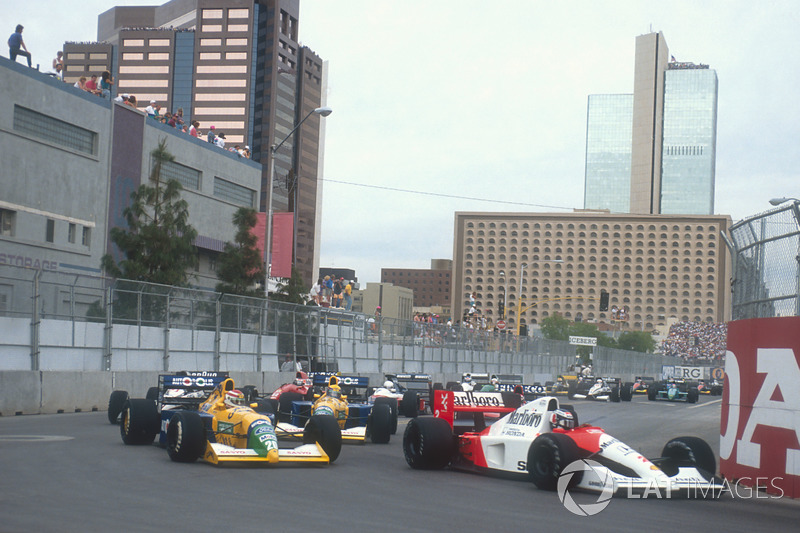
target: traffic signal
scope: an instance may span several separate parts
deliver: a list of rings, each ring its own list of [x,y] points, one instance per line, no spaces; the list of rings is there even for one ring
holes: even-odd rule
[[[519,327],[519,336],[523,337],[527,337],[528,333],[527,325],[525,324],[521,324]]]
[[[498,313],[500,318],[503,318],[504,314],[504,302],[502,301],[501,300],[498,304]]]
[[[606,290],[601,290],[600,299],[600,303],[599,310],[602,311],[606,311],[608,310],[609,302],[609,294]]]

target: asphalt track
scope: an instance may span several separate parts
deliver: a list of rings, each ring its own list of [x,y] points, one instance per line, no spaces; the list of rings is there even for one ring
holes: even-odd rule
[[[800,501],[744,493],[715,500],[639,499],[614,498],[602,512],[588,518],[567,512],[556,494],[540,491],[528,483],[453,471],[411,471],[402,456],[402,433],[406,418],[389,445],[346,445],[336,463],[328,467],[222,468],[204,464],[172,464],[164,450],[156,446],[129,447],[122,444],[117,427],[109,424],[105,412],[10,417],[0,417],[0,532],[205,531],[297,531],[356,532],[377,530],[438,532],[505,531],[557,531],[572,527],[589,527],[594,532],[693,530],[734,532],[795,531],[800,513]],[[658,456],[668,438],[694,434],[707,440],[718,453],[720,401],[706,396],[696,405],[649,402],[639,395],[630,403],[573,402],[582,422],[594,423],[647,456]],[[587,494],[575,497],[577,503],[597,502],[596,496]]]

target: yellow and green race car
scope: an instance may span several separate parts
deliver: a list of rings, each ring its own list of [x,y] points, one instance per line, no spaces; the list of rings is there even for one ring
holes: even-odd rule
[[[310,463],[327,464],[335,461],[341,450],[342,435],[338,422],[333,416],[322,414],[311,416],[303,428],[302,445],[292,448],[279,448],[272,416],[268,413],[258,412],[253,408],[256,404],[246,405],[244,394],[235,388],[233,380],[225,376],[207,396],[198,398],[198,391],[170,384],[170,393],[161,392],[159,400],[129,399],[122,408],[120,429],[123,441],[127,444],[151,444],[160,427],[162,445],[166,447],[170,458],[177,462],[193,462],[200,458],[212,464],[248,463],[266,465],[289,463]],[[180,376],[187,384],[192,379]]]

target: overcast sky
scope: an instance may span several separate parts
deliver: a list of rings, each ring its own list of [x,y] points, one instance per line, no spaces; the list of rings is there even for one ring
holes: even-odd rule
[[[770,197],[800,197],[800,107],[796,90],[800,85],[797,51],[800,10],[796,1],[646,1],[434,0],[300,0],[299,39],[329,63],[327,103],[335,111],[326,120],[321,265],[354,269],[361,283],[379,281],[381,268],[429,268],[431,258],[452,258],[455,211],[564,212],[583,207],[587,95],[601,93],[632,93],[635,37],[650,31],[662,31],[676,60],[707,64],[718,72],[719,86],[715,213],[730,215],[734,221],[768,210]],[[46,70],[63,41],[95,41],[98,14],[115,5],[152,5],[164,2],[132,0],[38,0],[32,2],[2,2],[7,35],[18,22],[25,26],[24,38],[35,59]]]

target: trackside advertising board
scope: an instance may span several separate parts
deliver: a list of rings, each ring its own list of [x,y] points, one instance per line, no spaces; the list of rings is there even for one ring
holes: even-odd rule
[[[720,472],[727,480],[739,480],[744,485],[764,488],[769,493],[781,493],[796,498],[800,497],[800,392],[800,316],[733,321],[728,324],[726,365],[725,370],[726,378],[721,409]]]

